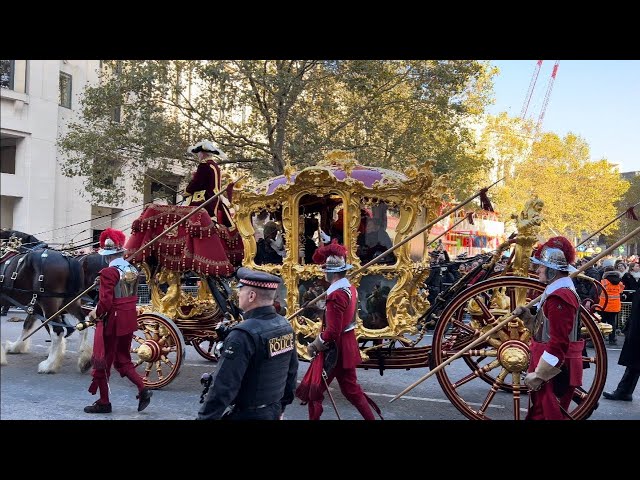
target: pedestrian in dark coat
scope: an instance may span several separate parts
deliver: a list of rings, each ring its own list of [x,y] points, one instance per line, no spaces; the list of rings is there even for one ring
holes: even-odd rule
[[[640,289],[636,288],[635,292],[633,295],[631,312],[625,328],[625,339],[619,359],[618,364],[626,367],[625,371],[615,391],[610,393],[608,392],[602,392],[605,399],[615,400],[632,401],[632,394],[637,384],[640,374]]]

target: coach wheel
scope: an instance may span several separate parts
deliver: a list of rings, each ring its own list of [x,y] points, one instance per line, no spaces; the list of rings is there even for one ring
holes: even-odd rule
[[[516,319],[436,374],[444,393],[462,414],[471,419],[508,419],[515,420],[524,418],[527,409],[522,397],[528,390],[523,380],[528,368],[530,357],[529,346],[530,333],[520,320]],[[471,343],[494,324],[507,317],[516,307],[516,292],[526,291],[527,302],[541,294],[546,286],[536,280],[518,277],[501,277],[484,281],[470,287],[451,301],[442,314],[434,332],[432,347],[431,367],[438,365]],[[603,338],[593,317],[581,308],[581,320],[586,336],[591,338],[594,347],[587,350],[587,355],[583,357],[583,386],[575,394],[566,414],[574,419],[584,419],[591,415],[596,406],[605,384],[607,369],[607,357]]]
[[[206,359],[214,362],[218,362],[218,357],[216,354],[216,346],[219,342],[218,337],[208,337],[204,338],[198,338],[194,339],[191,343],[194,348],[199,355]]]
[[[144,313],[138,316],[138,329],[134,334],[132,345],[133,360],[138,372],[142,376],[146,386],[152,389],[159,389],[170,383],[178,374],[186,353],[186,345],[182,334],[173,321],[163,314],[153,313]]]

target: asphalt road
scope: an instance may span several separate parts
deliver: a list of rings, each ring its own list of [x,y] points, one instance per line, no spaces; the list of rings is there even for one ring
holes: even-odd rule
[[[203,373],[215,371],[217,365],[199,356],[192,346],[187,347],[186,358],[177,377],[166,387],[155,391],[150,406],[143,412],[137,412],[136,390],[128,380],[120,378],[114,370],[110,384],[113,413],[101,415],[84,414],[83,407],[92,403],[97,397],[89,395],[90,374],[80,374],[76,366],[78,354],[78,335],[74,333],[68,340],[65,359],[58,374],[37,374],[37,364],[46,358],[48,345],[46,329],[42,329],[32,337],[31,352],[24,354],[7,355],[8,363],[0,369],[0,420],[187,420],[196,418],[201,391],[200,378]],[[390,399],[425,374],[427,369],[401,370],[388,370],[381,376],[377,370],[358,369],[358,378],[365,391],[380,406],[385,420],[465,420],[464,416],[450,403],[435,377],[425,381],[397,401],[389,403]],[[601,399],[599,407],[589,420],[640,420],[640,393],[636,392],[635,402],[617,402]],[[623,339],[621,336],[618,347],[607,347],[609,370],[605,391],[614,389],[624,370],[617,362]],[[1,337],[4,346],[6,340],[15,340],[22,328],[22,322],[10,322],[11,317],[25,317],[13,309],[7,317],[1,317]],[[511,394],[499,392],[487,411],[492,418],[511,418],[508,412],[511,400]],[[342,419],[357,420],[362,419],[353,406],[342,396],[337,385],[332,385],[332,392]],[[307,409],[296,400],[286,409],[285,420],[307,420]],[[481,403],[488,391],[488,385],[479,380],[469,393]],[[325,395],[323,420],[337,420],[329,400]],[[301,362],[299,372],[299,381],[303,376],[309,364]],[[521,404],[522,416],[526,411],[526,395]]]

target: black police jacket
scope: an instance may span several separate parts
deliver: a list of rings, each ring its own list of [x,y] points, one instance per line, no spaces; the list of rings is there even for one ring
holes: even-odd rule
[[[198,414],[198,419],[220,419],[229,405],[235,405],[235,409],[242,410],[280,402],[283,408],[293,401],[297,378],[298,360],[293,329],[287,320],[276,313],[273,306],[255,308],[245,313],[245,320],[231,329],[224,342],[222,356],[214,382]]]

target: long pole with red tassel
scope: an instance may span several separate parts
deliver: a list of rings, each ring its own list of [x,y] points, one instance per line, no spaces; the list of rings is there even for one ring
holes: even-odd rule
[[[625,215],[634,220],[639,220],[635,214],[634,209],[637,205],[640,205],[640,201],[634,205],[630,207],[611,221],[588,237],[581,241],[576,247],[580,246],[587,242],[590,239],[606,228],[620,218]]]

